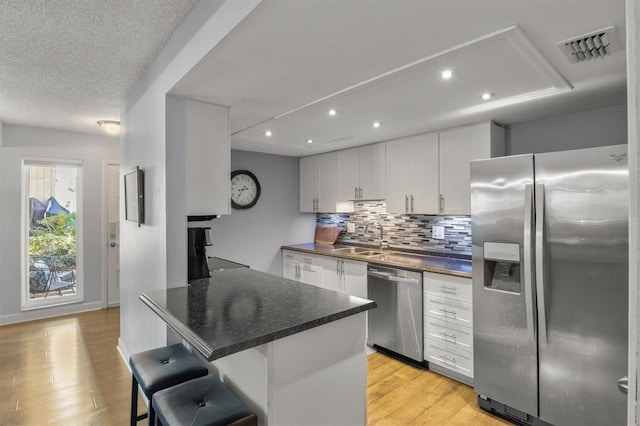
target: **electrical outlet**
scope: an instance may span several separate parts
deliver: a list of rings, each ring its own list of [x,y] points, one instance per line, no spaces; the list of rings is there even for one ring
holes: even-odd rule
[[[352,233],[356,232],[355,231],[355,224],[353,223],[347,223],[347,232]]]
[[[435,239],[443,239],[445,238],[444,233],[444,226],[433,226],[432,229],[432,237]]]

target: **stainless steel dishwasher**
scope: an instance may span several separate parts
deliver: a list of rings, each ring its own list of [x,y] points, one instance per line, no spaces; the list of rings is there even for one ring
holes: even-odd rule
[[[423,289],[422,274],[414,271],[384,267],[370,264],[368,268],[368,298],[377,302],[377,308],[368,312],[368,344],[392,351],[419,363],[423,363]]]

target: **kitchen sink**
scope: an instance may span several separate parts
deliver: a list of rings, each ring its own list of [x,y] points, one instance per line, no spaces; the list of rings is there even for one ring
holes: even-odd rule
[[[374,256],[378,255],[383,254],[383,252],[375,250],[370,249],[365,247],[344,247],[340,248],[332,249],[332,252],[336,252],[340,253],[356,255],[367,256]]]

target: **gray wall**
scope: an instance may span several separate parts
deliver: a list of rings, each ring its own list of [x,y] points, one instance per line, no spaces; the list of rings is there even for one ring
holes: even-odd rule
[[[627,143],[627,117],[626,105],[623,104],[538,120],[519,123],[511,125],[505,127],[506,145],[506,155],[549,152]]]
[[[282,273],[280,247],[287,244],[307,243],[313,241],[315,229],[315,213],[299,213],[299,159],[292,157],[233,150],[231,150],[231,170],[248,170],[255,174],[261,184],[261,196],[257,204],[252,208],[245,210],[232,209],[232,214],[204,223],[212,227],[213,245],[208,252],[211,255],[247,264],[254,269],[278,275]]]
[[[106,246],[103,242],[103,174],[104,160],[118,160],[119,138],[5,124],[3,128],[3,144],[0,149],[0,246],[0,324],[18,322],[101,308],[103,304],[102,296],[103,282],[103,258]],[[83,236],[84,301],[67,305],[47,307],[25,311],[21,311],[21,243],[22,239],[21,216],[21,201],[22,161],[24,157],[32,157],[67,160],[82,160]]]

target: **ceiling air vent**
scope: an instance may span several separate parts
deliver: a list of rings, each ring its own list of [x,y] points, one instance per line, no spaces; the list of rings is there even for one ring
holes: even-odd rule
[[[615,27],[614,25],[597,31],[574,38],[558,42],[557,44],[571,62],[582,62],[596,58],[603,58],[615,52],[623,50]]]

